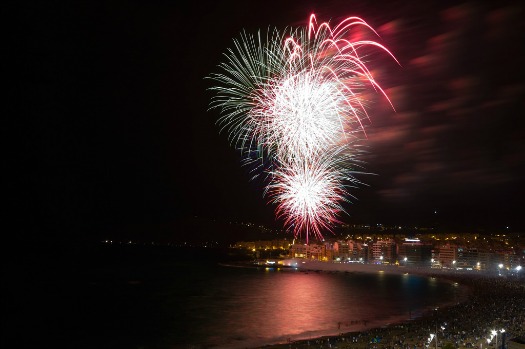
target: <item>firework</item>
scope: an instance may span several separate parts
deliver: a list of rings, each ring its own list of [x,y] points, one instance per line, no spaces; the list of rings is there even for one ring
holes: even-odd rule
[[[331,153],[325,154],[317,158],[298,159],[285,166],[279,166],[271,173],[272,179],[267,187],[266,195],[270,198],[271,202],[277,205],[276,213],[278,218],[282,218],[285,225],[297,235],[304,233],[306,240],[312,235],[321,240],[323,239],[322,230],[330,230],[335,223],[340,223],[338,215],[345,211],[341,203],[347,201],[350,195],[347,189],[351,186],[356,187],[360,182],[353,176],[349,175],[348,164],[352,162],[347,151],[346,156],[336,153],[348,150],[343,146]]]
[[[305,234],[307,241],[310,234],[322,239],[322,230],[330,231],[333,224],[338,222],[337,216],[344,211],[341,205],[349,195],[346,188],[358,182],[352,174],[357,152],[357,141],[366,137],[364,123],[368,118],[362,95],[365,90],[373,89],[388,98],[363,62],[368,47],[376,48],[394,57],[385,47],[374,41],[366,40],[350,41],[350,31],[358,25],[376,34],[374,30],[360,18],[350,16],[332,29],[328,23],[317,24],[316,18],[313,14],[306,28],[290,28],[282,32],[276,30],[270,31],[263,37],[260,32],[256,37],[243,32],[239,40],[234,40],[234,47],[225,54],[226,61],[220,65],[221,73],[210,76],[219,84],[212,88],[217,94],[212,101],[212,108],[220,108],[221,116],[218,122],[222,129],[228,130],[230,139],[246,161],[257,161],[259,172],[265,174],[267,181],[265,193],[277,206],[276,215],[284,219],[285,227],[296,235]]]

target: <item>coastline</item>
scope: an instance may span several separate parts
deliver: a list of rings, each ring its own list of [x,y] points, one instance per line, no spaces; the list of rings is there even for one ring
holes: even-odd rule
[[[290,339],[286,342],[259,346],[253,348],[277,349],[308,348],[312,347],[323,348],[371,349],[422,349],[427,347],[430,331],[434,326],[441,348],[448,342],[456,348],[496,349],[495,345],[487,344],[485,337],[489,335],[490,328],[508,328],[507,332],[509,339],[525,335],[525,314],[520,307],[525,303],[525,280],[501,278],[493,275],[469,271],[440,270],[427,268],[402,267],[383,265],[330,263],[297,259],[282,260],[284,266],[305,272],[383,273],[410,274],[422,277],[431,277],[460,286],[462,290],[459,299],[425,309],[420,309],[421,314],[409,319],[398,319],[384,324],[363,323],[358,330],[346,331],[342,327],[340,333],[312,338],[294,340]],[[497,309],[504,306],[505,297],[498,297],[497,294],[505,294],[512,305],[509,316],[512,320],[512,324],[508,324],[505,318],[491,320],[492,313],[488,312],[480,317],[480,312],[491,307]],[[473,318],[479,323],[472,327]],[[438,330],[442,323],[444,328]]]

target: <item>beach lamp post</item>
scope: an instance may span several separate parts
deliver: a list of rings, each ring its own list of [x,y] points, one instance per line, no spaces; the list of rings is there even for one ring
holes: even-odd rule
[[[505,329],[500,329],[502,330],[492,330],[491,333],[491,338],[487,340],[489,344],[493,337],[495,337],[496,338],[495,343],[495,348],[497,349],[498,347],[498,332],[502,333],[502,335],[505,331]],[[503,345],[503,337],[502,339],[502,347]]]
[[[431,343],[435,336],[435,334],[431,333],[430,334],[430,335],[428,339],[428,342],[427,347],[430,346]],[[436,341],[436,349],[437,347],[437,339]]]
[[[496,338],[495,343],[495,348],[497,349],[497,330],[492,330],[491,333],[491,338],[495,337]]]

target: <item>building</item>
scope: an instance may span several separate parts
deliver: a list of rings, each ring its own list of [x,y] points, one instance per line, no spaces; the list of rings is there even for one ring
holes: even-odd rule
[[[390,240],[378,240],[372,243],[371,246],[372,255],[371,258],[374,262],[379,263],[383,263],[394,264],[396,260],[397,256],[396,249],[396,245],[394,241],[389,239]]]
[[[345,241],[337,241],[333,243],[333,254],[334,258],[345,261],[346,260],[350,257],[350,245]]]
[[[355,258],[356,261],[360,261],[366,263],[368,263],[369,259],[369,248],[368,244],[364,243],[355,243],[353,251]]]
[[[398,252],[398,256],[400,261],[400,265],[413,266],[430,266],[432,257],[431,250],[432,252],[432,245],[426,244],[421,243],[419,239],[410,239],[406,238],[404,243],[399,246]]]
[[[307,257],[309,246],[305,244],[293,244],[290,249],[290,257],[293,258],[307,258]]]
[[[477,248],[471,248],[459,247],[457,251],[457,262],[456,264],[458,268],[474,269],[474,268],[478,269],[479,253]]]
[[[457,247],[454,245],[447,244],[445,245],[439,246],[438,250],[437,251],[437,255],[433,256],[433,258],[437,260],[442,268],[454,268],[457,260]]]
[[[306,258],[309,259],[314,260],[325,261],[327,260],[326,255],[326,245],[322,244],[309,244],[311,245],[307,245],[306,254]]]
[[[332,255],[331,248],[330,244],[293,244],[290,249],[289,257],[294,258],[303,258],[312,260],[327,261]]]

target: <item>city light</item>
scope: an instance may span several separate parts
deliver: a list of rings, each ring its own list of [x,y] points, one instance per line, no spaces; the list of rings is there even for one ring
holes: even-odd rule
[[[269,257],[274,259],[277,254],[270,255],[271,251],[279,250],[279,256],[283,258],[287,257],[298,258],[342,264],[354,263],[358,264],[385,265],[393,271],[397,268],[404,269],[426,267],[436,269],[432,271],[447,273],[482,273],[489,275],[501,276],[507,273],[519,277],[523,277],[522,262],[509,250],[497,253],[487,251],[484,246],[475,244],[467,246],[465,237],[460,237],[461,244],[441,243],[432,238],[433,234],[418,234],[417,238],[421,243],[407,242],[405,236],[400,237],[371,234],[353,234],[349,231],[339,238],[328,239],[318,243],[307,243],[303,240],[294,239],[294,243],[288,239],[255,242],[245,241],[237,242],[236,246],[248,249],[254,253],[258,253],[257,259],[265,260]],[[345,229],[363,229],[363,226],[346,226]],[[493,247],[499,241],[493,236],[486,239],[493,241]],[[484,241],[479,237],[478,241]]]
[[[505,332],[505,329],[500,329],[502,330],[491,330],[490,338],[487,338],[487,342],[489,345],[494,337],[495,337],[495,346],[497,349],[498,345],[498,336],[497,334],[498,332],[503,333]]]

